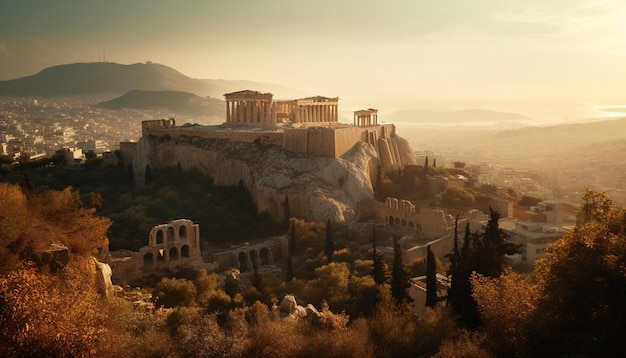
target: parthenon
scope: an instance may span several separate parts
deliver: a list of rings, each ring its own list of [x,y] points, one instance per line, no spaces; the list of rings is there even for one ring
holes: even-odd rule
[[[273,94],[269,93],[263,93],[256,91],[245,90],[236,92],[225,94],[226,104],[226,123],[264,123],[268,124],[283,123],[294,123],[306,125],[315,124],[334,124],[338,123],[338,97],[331,98],[320,96],[309,97],[292,100],[273,100]]]

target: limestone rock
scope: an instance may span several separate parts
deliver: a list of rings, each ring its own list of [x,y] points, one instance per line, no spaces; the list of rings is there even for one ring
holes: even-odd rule
[[[93,261],[96,268],[96,285],[100,294],[105,297],[109,297],[113,295],[115,290],[111,280],[112,274],[111,268],[108,264],[100,262],[93,258]]]
[[[339,158],[325,157],[293,153],[277,146],[253,143],[231,141],[223,139],[191,137],[182,136],[177,138],[145,136],[139,140],[133,162],[134,173],[138,184],[144,183],[145,168],[148,164],[152,168],[176,167],[179,163],[184,170],[195,168],[214,180],[215,185],[236,185],[241,182],[249,191],[260,212],[266,212],[280,220],[284,214],[283,208],[285,197],[288,197],[291,216],[316,221],[350,221],[356,219],[356,209],[360,202],[374,200],[371,177],[375,174],[378,163],[378,159],[375,148],[367,143],[359,142],[349,151]]]
[[[58,244],[52,244],[49,248],[41,253],[40,265],[49,269],[51,273],[55,273],[59,270],[63,269],[69,262],[69,250],[66,246]]]

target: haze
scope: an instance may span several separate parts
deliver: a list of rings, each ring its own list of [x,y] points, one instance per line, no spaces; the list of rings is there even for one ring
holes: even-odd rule
[[[384,115],[400,109],[457,110],[479,108],[524,114],[537,123],[572,121],[596,117],[624,115],[626,101],[620,88],[626,77],[626,5],[623,1],[563,0],[397,1],[335,1],[299,2],[283,0],[259,1],[121,1],[94,2],[78,1],[0,1],[0,81],[34,74],[47,67],[64,63],[106,61],[125,63],[151,61],[165,64],[191,77],[237,79],[275,83],[303,90],[307,93],[341,97],[344,110],[369,107],[381,108]]]

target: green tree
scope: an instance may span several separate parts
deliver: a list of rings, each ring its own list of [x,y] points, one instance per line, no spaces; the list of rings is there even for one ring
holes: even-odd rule
[[[427,248],[427,261],[426,284],[426,300],[425,305],[429,307],[435,307],[438,301],[437,294],[436,266],[435,258],[429,244]]]
[[[373,261],[372,266],[372,276],[377,286],[378,285],[386,284],[388,279],[387,274],[387,266],[384,261],[382,254],[377,251],[377,248],[375,226],[373,232],[373,242],[372,257]]]
[[[335,248],[334,238],[333,237],[330,223],[330,219],[327,220],[326,229],[326,235],[324,253],[328,260],[328,262],[331,262]]]
[[[401,248],[398,239],[394,237],[394,259],[391,277],[391,290],[392,296],[398,305],[410,302],[412,301],[408,293],[408,288],[410,287],[409,274],[404,266],[403,261]]]
[[[154,302],[157,307],[164,307],[168,308],[180,306],[189,307],[195,305],[195,301],[197,294],[197,289],[193,282],[183,279],[176,279],[164,278],[154,287],[153,296]]]
[[[532,321],[537,323],[531,331],[531,345],[534,349],[530,353],[545,352],[554,356],[626,356],[626,346],[623,338],[626,331],[626,308],[624,304],[626,297],[626,237],[624,233],[626,209],[614,207],[612,201],[602,192],[594,192],[587,189],[582,198],[582,222],[573,229],[565,233],[561,239],[548,246],[546,258],[540,262],[536,268],[537,281],[540,297]]]

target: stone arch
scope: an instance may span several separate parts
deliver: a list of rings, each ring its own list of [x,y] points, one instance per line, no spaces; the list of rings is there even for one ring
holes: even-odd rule
[[[179,232],[179,238],[182,240],[187,239],[187,229],[185,225],[181,225],[178,230]]]
[[[175,119],[173,118],[169,118],[167,122],[167,125],[171,127],[174,127],[175,125]]]
[[[245,252],[240,252],[238,256],[238,259],[240,272],[244,272],[249,270],[247,263],[247,257]]]
[[[408,225],[410,229],[411,227],[411,229],[415,228],[415,225],[413,221],[409,221]]]
[[[159,250],[157,254],[157,262],[160,263],[165,263],[166,261],[165,255],[165,251],[163,250]]]
[[[406,227],[407,225],[407,221],[404,219],[402,219],[401,222],[401,226],[402,226]]]
[[[400,225],[400,220],[397,216],[395,219],[394,217],[394,224],[396,225]]]
[[[190,255],[190,250],[188,245],[183,245],[181,248],[181,257],[189,257]]]
[[[168,226],[167,231],[167,238],[168,242],[170,242],[174,240],[174,228],[172,226]]]
[[[164,234],[162,230],[157,230],[156,235],[156,244],[158,245],[163,244],[164,240]]]
[[[152,266],[154,262],[154,257],[153,253],[149,252],[143,256],[143,262],[144,266]]]
[[[170,261],[174,260],[178,260],[178,249],[175,247],[171,247],[169,251],[169,255]]]
[[[389,225],[393,225],[394,224],[394,220],[393,216],[389,216],[388,221],[389,219]]]
[[[260,262],[260,266],[268,265],[269,263],[269,248],[262,248],[259,253]]]

